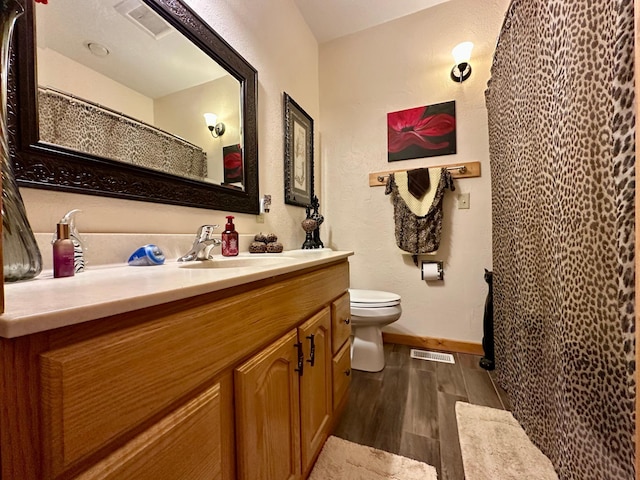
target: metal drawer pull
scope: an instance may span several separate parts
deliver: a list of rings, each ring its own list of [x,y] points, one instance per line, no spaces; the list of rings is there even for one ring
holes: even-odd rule
[[[344,321],[345,324],[348,325],[349,325],[351,320],[350,318],[346,318]]]

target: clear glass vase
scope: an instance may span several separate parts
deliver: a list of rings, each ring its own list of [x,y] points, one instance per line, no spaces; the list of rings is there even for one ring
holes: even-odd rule
[[[23,13],[23,7],[15,0],[0,0],[1,43],[0,90],[0,159],[2,163],[2,209],[3,241],[2,245],[4,280],[10,282],[31,279],[38,275],[42,269],[42,258],[26,215],[24,204],[14,177],[8,144],[7,115],[7,79],[9,68],[9,54],[11,43],[11,38],[16,19]]]

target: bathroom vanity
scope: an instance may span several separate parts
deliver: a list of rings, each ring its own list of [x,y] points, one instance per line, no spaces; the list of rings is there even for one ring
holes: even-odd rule
[[[345,402],[350,378],[349,343],[348,252],[284,253],[281,260],[255,262],[235,257],[236,264],[211,265],[201,262],[185,265],[169,264],[157,267],[119,267],[90,270],[75,277],[54,280],[46,278],[6,286],[6,313],[1,316],[0,453],[3,479],[37,480],[46,479],[295,479],[306,478]]]

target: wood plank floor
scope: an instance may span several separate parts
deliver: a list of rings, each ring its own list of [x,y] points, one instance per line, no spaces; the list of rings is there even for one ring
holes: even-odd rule
[[[385,343],[386,368],[380,373],[371,373],[354,370],[347,407],[333,434],[350,441],[419,460],[436,467],[439,480],[464,480],[464,475],[454,407],[457,400],[502,409],[511,409],[506,393],[493,380],[493,375],[479,367],[480,356],[454,353],[455,365],[410,358],[410,347]]]

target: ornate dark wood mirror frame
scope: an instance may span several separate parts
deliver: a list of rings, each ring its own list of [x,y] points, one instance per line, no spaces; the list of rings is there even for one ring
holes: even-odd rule
[[[33,0],[22,0],[26,13],[18,19],[14,38],[15,46],[12,50],[8,92],[9,139],[16,179],[21,186],[169,204],[255,214],[259,211],[257,132],[257,71],[193,11],[178,0],[143,0],[189,40],[222,66],[240,82],[242,99],[245,187],[243,191],[184,178],[123,163],[113,160],[76,152],[39,141],[37,105],[35,23]]]

